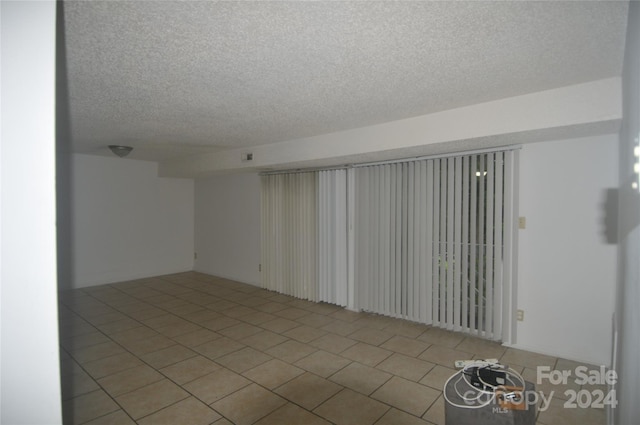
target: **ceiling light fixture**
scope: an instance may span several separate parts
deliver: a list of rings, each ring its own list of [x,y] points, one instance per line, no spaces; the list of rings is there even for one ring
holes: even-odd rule
[[[129,146],[113,145],[108,145],[109,149],[116,155],[120,157],[124,157],[128,155],[133,149],[134,148]]]

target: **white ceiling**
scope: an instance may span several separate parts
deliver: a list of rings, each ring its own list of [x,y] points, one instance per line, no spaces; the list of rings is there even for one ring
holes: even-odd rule
[[[624,2],[463,2],[376,2],[296,1],[292,2],[64,1],[64,16],[72,149],[77,153],[108,154],[107,144],[133,145],[132,158],[159,161],[236,148],[263,145],[407,118],[498,99],[621,75],[628,4]]]

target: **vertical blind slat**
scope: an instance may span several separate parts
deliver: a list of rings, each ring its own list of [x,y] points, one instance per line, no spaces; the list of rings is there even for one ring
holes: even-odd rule
[[[454,305],[453,320],[453,329],[457,331],[461,330],[461,309],[462,305],[461,288],[461,273],[462,259],[461,255],[462,243],[461,233],[462,221],[462,157],[455,157],[455,185],[453,193],[455,197],[454,204],[454,217],[455,221],[454,226],[454,262],[452,266],[454,267],[454,274],[453,278],[454,290],[453,307]]]
[[[432,264],[432,323],[438,326],[441,324],[440,319],[440,254],[441,256],[440,244],[440,160],[432,160],[433,168],[433,196],[432,200],[433,208],[431,209],[433,221],[432,232],[433,239],[432,246],[433,251],[431,260]]]
[[[470,191],[469,190],[470,185],[469,160],[469,156],[464,156],[462,166],[462,215],[461,244],[462,246],[461,253],[461,326],[463,331],[469,331],[468,319],[469,315],[469,299],[468,295],[469,291],[469,218]]]
[[[485,244],[486,248],[485,287],[485,322],[486,338],[493,339],[493,296],[494,278],[493,269],[494,247],[493,243],[494,239],[494,210],[495,190],[496,186],[495,181],[495,155],[491,153],[487,155],[487,173],[486,180],[487,184],[486,191],[486,227],[485,236],[486,240]]]

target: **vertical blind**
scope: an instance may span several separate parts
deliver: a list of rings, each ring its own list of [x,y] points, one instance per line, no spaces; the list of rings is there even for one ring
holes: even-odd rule
[[[317,257],[318,265],[318,272],[319,300],[343,306],[347,305],[347,207],[347,170],[329,170],[318,172],[318,228],[317,235],[319,243],[319,249]]]
[[[513,171],[516,151],[500,152],[360,167],[355,169],[356,215],[355,252],[355,289],[358,309],[416,321],[497,340],[503,339],[504,307],[509,307],[509,301],[505,296],[504,285],[511,282],[513,273],[510,252],[513,247],[514,201]]]
[[[354,167],[348,170],[333,170],[262,175],[262,243],[263,287],[300,298],[346,306],[349,299],[352,308],[397,317],[498,340],[509,340],[510,322],[505,316],[511,313],[514,293],[511,286],[515,273],[512,252],[515,248],[515,169],[517,165],[517,150]],[[351,214],[354,230],[350,235],[347,226],[348,208],[353,208]],[[347,293],[349,272],[353,274],[352,294]],[[350,240],[354,249],[347,249]]]
[[[318,301],[317,256],[317,176],[315,172],[267,175],[261,177],[261,227],[262,285],[267,289],[313,301]]]
[[[328,170],[324,171],[262,175],[261,251],[262,255],[262,283],[264,288],[312,301],[322,301],[345,306],[347,301],[347,233],[346,210],[347,201],[346,180],[346,170]]]

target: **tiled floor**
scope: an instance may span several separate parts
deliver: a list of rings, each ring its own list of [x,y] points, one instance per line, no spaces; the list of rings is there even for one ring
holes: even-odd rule
[[[444,424],[443,383],[454,371],[453,360],[494,357],[518,369],[527,379],[535,382],[535,366],[576,367],[573,362],[502,347],[498,344],[414,323],[370,314],[353,312],[328,304],[307,302],[251,286],[193,272],[80,289],[61,294],[60,317],[64,423],[69,424],[251,424]],[[538,425],[605,424],[605,411],[592,409],[563,409],[563,388],[554,388],[556,395],[550,408],[538,416]]]

